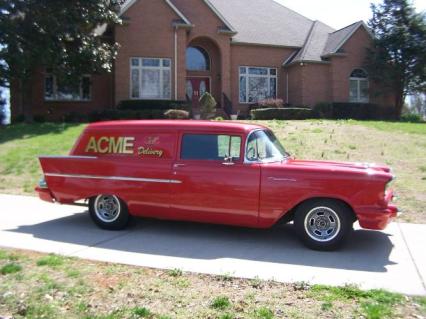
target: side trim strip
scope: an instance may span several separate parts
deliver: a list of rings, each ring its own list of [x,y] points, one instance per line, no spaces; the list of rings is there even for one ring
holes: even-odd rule
[[[43,158],[52,159],[97,159],[97,157],[95,156],[73,156],[71,155],[59,156],[53,155],[55,156],[39,156],[39,159],[45,159]]]
[[[85,175],[63,174],[49,173],[45,173],[44,176],[57,177],[77,178],[84,179],[99,179],[104,180],[127,181],[137,182],[156,183],[163,183],[176,184],[180,184],[183,182],[178,180],[162,179],[139,178],[126,177],[116,176],[107,176]]]

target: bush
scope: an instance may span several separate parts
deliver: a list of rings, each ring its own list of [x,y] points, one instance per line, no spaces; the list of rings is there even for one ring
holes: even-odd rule
[[[158,109],[146,109],[138,111],[128,110],[110,110],[96,111],[89,114],[88,118],[89,122],[105,121],[110,120],[128,120],[151,119],[164,119],[164,110]]]
[[[214,113],[216,112],[216,107],[217,103],[213,96],[209,93],[207,92],[203,94],[204,95],[200,98],[201,116],[204,119],[208,119],[212,117],[214,117]]]
[[[164,114],[165,118],[172,119],[189,119],[189,112],[184,110],[180,110],[173,109],[166,111]]]
[[[264,109],[255,109],[251,111],[252,119],[257,120],[271,120],[275,119],[280,120],[300,120],[312,118],[315,116],[311,109],[307,108],[266,108]]]
[[[118,110],[131,110],[135,111],[148,110],[161,110],[165,111],[170,109],[174,109],[185,110],[189,111],[191,108],[186,101],[164,100],[126,100],[121,102],[118,106]]]
[[[420,123],[424,122],[421,115],[417,114],[403,114],[401,117],[401,122],[419,123]]]
[[[368,103],[320,103],[315,106],[313,110],[316,117],[320,118],[331,119],[345,119],[368,120],[390,120],[394,118],[394,112],[393,108],[380,106],[376,104]]]
[[[256,108],[281,108],[284,106],[284,102],[282,99],[278,99],[268,98],[270,99],[265,99],[258,102]]]

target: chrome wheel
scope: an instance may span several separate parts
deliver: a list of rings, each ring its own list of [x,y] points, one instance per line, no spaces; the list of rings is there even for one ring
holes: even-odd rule
[[[327,242],[333,240],[339,233],[341,228],[341,224],[340,219],[338,215],[335,211],[330,208],[326,207],[315,207],[307,213],[304,222],[304,227],[307,234],[314,240],[320,242]]]
[[[116,196],[112,195],[99,195],[95,200],[94,206],[94,210],[97,217],[103,222],[107,223],[111,223],[115,221],[119,218],[121,210],[121,206],[120,201]]]

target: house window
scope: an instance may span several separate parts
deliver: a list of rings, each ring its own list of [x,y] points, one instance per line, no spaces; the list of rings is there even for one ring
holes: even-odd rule
[[[171,99],[171,59],[149,58],[131,58],[130,64],[131,74],[131,90],[130,95],[132,99]]]
[[[349,101],[355,103],[369,103],[369,83],[368,76],[367,72],[362,69],[356,69],[351,73],[350,78]]]
[[[239,99],[240,103],[253,103],[269,98],[276,98],[277,94],[277,68],[255,67],[239,67],[239,83],[240,87],[239,92]]]
[[[200,47],[188,47],[186,51],[186,66],[187,70],[192,71],[206,71],[210,70],[210,58],[207,52],[207,51]]]
[[[90,76],[86,75],[82,77],[79,84],[75,86],[71,86],[67,84],[61,82],[56,76],[49,74],[45,75],[44,92],[44,96],[46,101],[89,101],[91,98],[91,80]]]

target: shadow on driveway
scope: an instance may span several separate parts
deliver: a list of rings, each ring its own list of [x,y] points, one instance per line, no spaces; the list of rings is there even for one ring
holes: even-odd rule
[[[118,232],[110,232],[99,229],[91,222],[88,214],[76,214],[71,216],[57,219],[29,226],[23,226],[7,231],[30,234],[37,238],[53,241],[128,252],[185,258],[210,260],[226,258],[295,265],[376,272],[386,272],[386,266],[395,264],[388,259],[394,246],[390,239],[391,235],[381,232],[358,230],[354,232],[342,250],[334,252],[319,252],[308,250],[298,240],[291,224],[266,230],[251,229],[213,225],[140,219],[134,221],[128,231]]]

